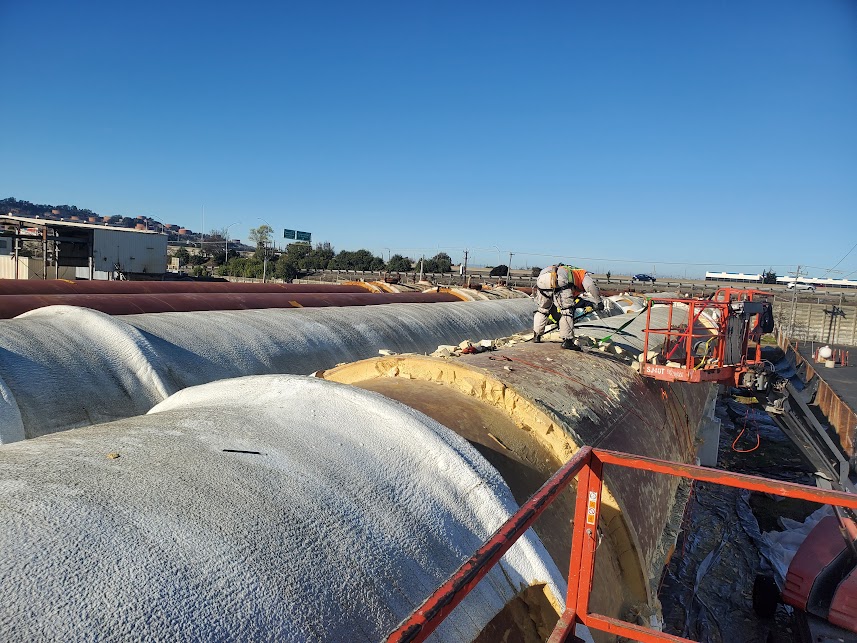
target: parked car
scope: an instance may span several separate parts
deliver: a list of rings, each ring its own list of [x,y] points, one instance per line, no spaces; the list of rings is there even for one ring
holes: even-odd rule
[[[811,284],[802,283],[798,282],[789,282],[787,286],[788,289],[795,289],[798,291],[815,292],[815,286]]]
[[[644,274],[637,274],[632,277],[632,282],[636,281],[637,282],[644,282],[655,283],[656,279],[650,275]]]

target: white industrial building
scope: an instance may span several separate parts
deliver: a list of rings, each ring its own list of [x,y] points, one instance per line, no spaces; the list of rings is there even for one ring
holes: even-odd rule
[[[0,217],[0,278],[15,279],[89,279],[104,280],[145,275],[161,275],[167,271],[167,235],[156,231],[128,229],[94,224],[5,215]]]
[[[804,276],[798,278],[788,275],[776,277],[776,285],[787,285],[792,282],[797,282],[815,286],[837,288],[857,288],[857,280],[824,277],[820,278]],[[752,274],[721,272],[709,272],[705,273],[705,280],[730,283],[740,282],[753,283],[764,283],[764,276],[761,274]]]

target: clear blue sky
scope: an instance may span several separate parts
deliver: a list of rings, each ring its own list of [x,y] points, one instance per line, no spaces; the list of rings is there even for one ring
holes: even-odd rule
[[[595,270],[699,274],[705,267],[754,270],[773,265],[781,273],[798,263],[829,269],[857,243],[857,2],[849,0],[554,2],[151,2],[139,3],[0,0],[2,100],[0,104],[0,196],[90,208],[102,214],[146,215],[199,230],[204,205],[206,230],[238,222],[231,235],[242,238],[264,218],[282,235],[282,227],[311,231],[314,241],[330,241],[337,250],[365,247],[379,254],[447,251],[457,263],[470,247],[471,262],[494,264],[514,252],[513,266],[545,265],[558,256]],[[857,271],[857,249],[836,270]]]

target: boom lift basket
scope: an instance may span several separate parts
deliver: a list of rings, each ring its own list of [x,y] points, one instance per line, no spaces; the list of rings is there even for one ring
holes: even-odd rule
[[[767,293],[749,289],[720,288],[710,299],[657,298],[649,300],[644,341],[643,360],[640,371],[642,375],[665,381],[703,382],[708,381],[741,385],[741,375],[762,363],[759,339],[770,325],[770,303],[753,298]],[[666,327],[660,327],[652,315],[655,306],[667,306]],[[650,347],[658,344],[658,338],[662,341],[657,355],[651,356]],[[751,341],[755,344],[750,356]]]

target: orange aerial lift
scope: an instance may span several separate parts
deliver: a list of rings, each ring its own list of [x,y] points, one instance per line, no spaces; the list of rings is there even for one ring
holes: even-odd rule
[[[659,357],[666,363],[660,364],[648,359],[642,364],[641,375],[665,381],[715,382],[740,386],[746,385],[745,376],[763,372],[760,346],[758,340],[762,334],[774,330],[770,303],[759,299],[765,292],[747,289],[720,288],[709,298],[656,298],[649,300],[643,355],[649,356],[650,348],[659,336],[662,340]],[[655,305],[668,307],[666,327],[657,327],[651,315]],[[755,350],[749,351],[751,338],[756,340]],[[683,314],[675,314],[680,307]]]
[[[644,357],[640,371],[643,376],[665,381],[712,382],[743,389],[758,400],[761,409],[767,412],[816,470],[829,480],[833,488],[855,493],[855,489],[848,479],[849,463],[807,406],[806,402],[787,379],[777,374],[770,363],[763,359],[760,340],[763,334],[773,331],[773,317],[767,292],[749,289],[720,288],[707,299],[656,298],[649,301],[644,341]],[[666,307],[666,326],[660,326],[652,314],[655,306]],[[657,351],[650,351],[659,338],[661,342]]]

